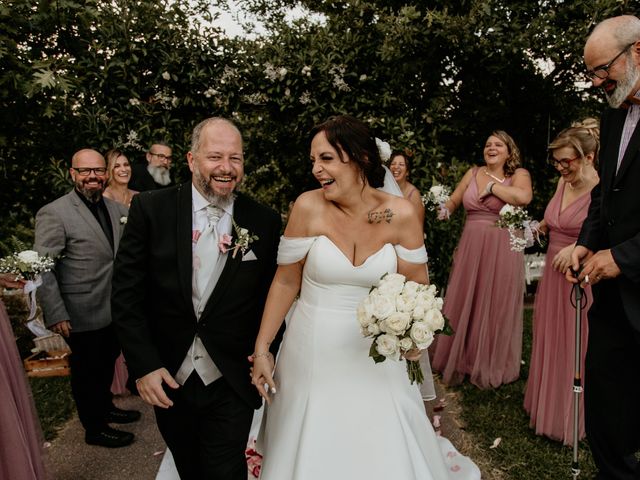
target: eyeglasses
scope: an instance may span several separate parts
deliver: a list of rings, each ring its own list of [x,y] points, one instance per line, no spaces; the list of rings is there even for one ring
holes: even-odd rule
[[[608,63],[597,67],[592,70],[588,70],[585,72],[587,77],[592,81],[597,78],[603,80],[609,77],[609,70],[620,56],[627,52],[636,42],[633,42],[628,45],[621,51]]]
[[[156,156],[160,158],[161,160],[165,160],[169,162],[173,161],[172,160],[172,156],[168,156],[160,153],[149,152],[150,155]]]
[[[547,160],[550,166],[557,168],[559,164],[559,166],[564,169],[569,168],[570,164],[574,161],[582,157],[579,156],[579,155],[573,158],[567,159],[562,159],[558,160],[556,159],[551,155],[550,154]]]
[[[103,167],[92,168],[86,167],[70,167],[73,168],[79,175],[83,176],[87,176],[92,172],[93,172],[97,175],[105,175],[107,171],[107,168]]]

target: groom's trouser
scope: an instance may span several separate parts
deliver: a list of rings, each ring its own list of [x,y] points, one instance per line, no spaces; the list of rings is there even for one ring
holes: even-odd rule
[[[632,328],[623,306],[616,280],[609,280],[593,287],[594,302],[589,312],[589,334],[585,372],[585,421],[587,437],[596,465],[599,470],[597,480],[640,480],[640,466],[634,454],[640,446],[640,334]]]
[[[70,358],[71,386],[80,421],[87,432],[94,432],[99,431],[107,427],[106,418],[107,413],[113,408],[111,388],[116,360],[120,352],[120,347],[112,324],[102,329],[83,332],[71,332],[67,342],[72,351]]]
[[[175,390],[165,386],[165,391],[175,404],[167,409],[155,407],[155,411],[158,427],[174,458],[181,480],[247,480],[247,468],[245,452],[254,411],[245,401],[236,394],[223,377],[206,386],[202,382],[194,370],[184,385]]]

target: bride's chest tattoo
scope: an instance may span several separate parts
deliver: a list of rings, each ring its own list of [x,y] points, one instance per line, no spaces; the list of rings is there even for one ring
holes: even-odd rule
[[[391,223],[392,218],[394,215],[393,211],[389,207],[381,211],[370,211],[367,215],[367,220],[369,224],[380,223],[384,221],[387,223]]]

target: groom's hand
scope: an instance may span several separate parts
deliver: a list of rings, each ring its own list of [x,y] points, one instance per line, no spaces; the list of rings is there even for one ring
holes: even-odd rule
[[[166,394],[162,386],[163,382],[173,389],[177,389],[179,385],[171,375],[166,368],[161,368],[151,372],[144,376],[136,380],[136,385],[141,398],[148,404],[162,408],[168,408],[174,405]]]

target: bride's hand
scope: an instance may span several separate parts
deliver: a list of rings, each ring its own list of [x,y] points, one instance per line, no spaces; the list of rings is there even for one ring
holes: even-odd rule
[[[274,363],[273,355],[269,352],[265,352],[263,353],[254,353],[249,358],[253,365],[251,372],[252,383],[256,388],[261,396],[266,400],[267,404],[270,404],[271,399],[269,395],[269,391],[274,394],[276,393],[276,386],[273,379]],[[269,390],[265,389],[265,384],[268,386]]]
[[[421,357],[423,353],[424,350],[421,350],[416,348],[406,351],[403,355],[406,360],[413,361],[418,361]]]

